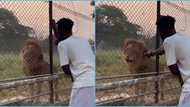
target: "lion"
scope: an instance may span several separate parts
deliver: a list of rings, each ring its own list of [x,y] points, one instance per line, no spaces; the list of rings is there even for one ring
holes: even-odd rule
[[[146,73],[156,72],[155,71],[155,60],[145,56],[144,53],[147,52],[147,49],[144,42],[140,40],[128,39],[126,39],[124,43],[123,49],[124,57],[125,55],[125,60],[127,64],[129,72],[133,74]],[[145,93],[149,90],[153,88],[149,86],[151,85],[150,84],[146,82],[147,83],[140,83],[136,85],[135,89],[135,93],[136,95]],[[140,75],[142,76],[137,76],[138,78],[142,78],[146,76],[144,75]],[[161,92],[161,98],[163,98],[163,94]],[[144,96],[142,101],[141,99],[141,101],[146,102],[144,101],[145,97]]]
[[[21,55],[22,67],[23,71],[26,76],[35,76],[39,75],[50,74],[50,66],[44,59],[43,53],[41,48],[37,41],[38,40],[34,40],[30,39],[32,40],[27,40],[24,46],[21,50],[20,57]],[[42,81],[37,83],[37,87],[38,88],[34,89],[34,85],[31,85],[30,90],[30,94],[31,96],[38,95],[42,92],[42,89],[45,84],[43,85]],[[57,88],[58,81],[56,79],[55,82],[55,88]],[[58,95],[56,93],[56,100],[58,99]],[[36,100],[37,101],[39,101],[38,97]],[[49,84],[50,86],[50,81]],[[37,89],[37,93],[36,91]]]
[[[144,56],[144,54],[147,50],[146,46],[145,46],[144,42],[140,41],[141,40],[126,39],[124,43],[123,50],[125,57],[125,61],[127,62],[128,68],[131,73],[144,73],[153,72],[155,70],[153,64],[154,64],[153,60],[152,60],[149,58]],[[141,75],[140,77],[142,77]]]

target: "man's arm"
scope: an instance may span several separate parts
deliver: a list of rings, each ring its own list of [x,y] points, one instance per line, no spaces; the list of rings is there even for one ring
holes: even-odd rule
[[[169,69],[172,73],[173,74],[179,77],[179,80],[182,87],[183,83],[183,80],[178,67],[177,64],[173,64],[173,65],[168,66]]]
[[[66,44],[61,44],[57,46],[59,56],[60,62],[61,67],[65,74],[69,76],[70,76],[72,81],[74,80],[72,76],[72,75],[69,64],[69,56],[68,49]]]
[[[161,47],[155,50],[145,52],[145,56],[149,57],[157,55],[163,55],[165,53],[164,48],[162,45]]]
[[[74,81],[70,68],[69,64],[67,65],[62,66],[62,69],[66,75],[70,76],[72,81]]]

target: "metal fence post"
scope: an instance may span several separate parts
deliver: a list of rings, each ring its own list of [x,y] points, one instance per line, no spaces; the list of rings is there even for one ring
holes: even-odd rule
[[[159,92],[160,94],[159,89],[159,81],[156,82],[156,88],[155,86],[156,90],[156,93],[155,98],[156,96],[155,100],[157,104],[159,101]],[[158,27],[156,27],[156,48],[157,50],[160,46],[160,38],[158,34]],[[160,73],[159,66],[159,55],[156,55],[156,69],[157,77]],[[160,0],[157,0],[157,21],[159,19],[160,15],[160,9],[161,5],[160,4]]]
[[[50,68],[50,72],[53,76],[53,41],[52,26],[52,1],[49,1],[49,54]],[[55,103],[54,102],[54,93],[53,80],[51,80],[50,83],[49,87],[50,85],[50,93],[51,91],[50,95],[50,99],[49,99],[51,104]]]

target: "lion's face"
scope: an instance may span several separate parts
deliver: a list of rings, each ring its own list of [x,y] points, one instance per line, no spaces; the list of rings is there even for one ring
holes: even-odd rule
[[[132,63],[137,64],[143,61],[144,57],[144,53],[146,50],[144,43],[136,40],[129,40],[125,41],[125,42],[123,50],[125,57],[126,62],[129,63],[134,64]]]
[[[24,65],[32,68],[38,66],[38,64],[42,59],[43,61],[43,54],[41,48],[37,43],[30,41],[29,43],[28,41],[22,49],[21,53],[22,61]]]

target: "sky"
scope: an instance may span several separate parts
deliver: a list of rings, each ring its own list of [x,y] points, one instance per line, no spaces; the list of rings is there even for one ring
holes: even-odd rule
[[[43,1],[31,1],[25,2],[21,1],[9,2],[2,1],[4,2],[0,2],[0,8],[6,8],[14,13],[18,18],[21,24],[32,27],[35,31],[36,33],[32,36],[36,36],[39,38],[46,38],[48,37],[49,29],[48,31],[49,26],[48,9],[48,3]],[[74,28],[74,35],[81,36],[87,38],[94,38],[94,23],[92,19],[86,19],[65,9],[66,8],[73,11],[77,12],[90,18],[94,8],[90,5],[91,0],[84,0],[72,1],[64,0],[66,1],[61,1],[57,0],[59,1],[54,2],[53,9],[53,17],[56,21],[61,18],[63,17],[67,17],[72,19],[75,23]],[[156,2],[151,0],[147,1],[148,0],[137,1],[139,0],[133,1],[128,0],[124,1],[102,0],[97,0],[97,5],[104,4],[113,5],[119,8],[121,8],[128,18],[129,21],[133,23],[141,25],[143,27],[144,31],[143,33],[147,35],[153,36],[155,35],[155,31],[156,25],[155,27],[156,17]],[[190,13],[185,13],[178,10],[164,3],[161,3],[161,14],[166,15],[171,15],[175,17],[176,19],[176,25],[177,31],[181,31],[186,33],[190,33],[190,20]],[[190,2],[186,1],[175,0],[177,1],[172,1],[172,3],[174,3],[178,5],[187,9],[190,9]]]
[[[135,1],[130,0],[122,1],[104,0],[105,1],[98,0],[97,5],[107,4],[108,5],[112,5],[117,7],[123,10],[123,11],[128,18],[129,21],[136,24],[140,25],[144,30],[143,34],[151,36],[155,36],[156,26],[155,27],[156,19],[156,13],[157,9],[156,5],[156,1],[152,0],[133,0]],[[161,14],[164,15],[170,15],[176,18],[176,27],[177,31],[186,33],[190,34],[190,12],[186,13],[183,12],[178,9],[176,9],[173,7],[163,2],[161,2]],[[182,7],[186,9],[190,10],[190,0],[189,2],[187,1],[175,0],[170,0],[170,2]]]
[[[33,36],[37,36],[39,39],[43,39],[48,37],[49,32],[48,27],[49,29],[48,7],[48,3],[44,1],[26,1],[28,2],[18,1],[8,2],[2,1],[4,2],[0,2],[0,8],[5,8],[13,12],[17,17],[20,23],[24,25],[32,27],[35,31],[35,35],[34,33]],[[83,1],[57,1],[52,3],[56,3],[53,6],[53,17],[57,22],[60,18],[64,17],[71,18],[74,22],[74,35],[81,36],[87,38],[93,38],[93,21],[91,17],[91,15],[93,12],[93,8],[90,4],[90,0],[87,0]],[[77,14],[73,14],[73,11],[78,12],[81,14],[86,16],[89,17],[89,20],[86,19]],[[67,8],[70,10],[72,10],[72,12],[64,10]]]

